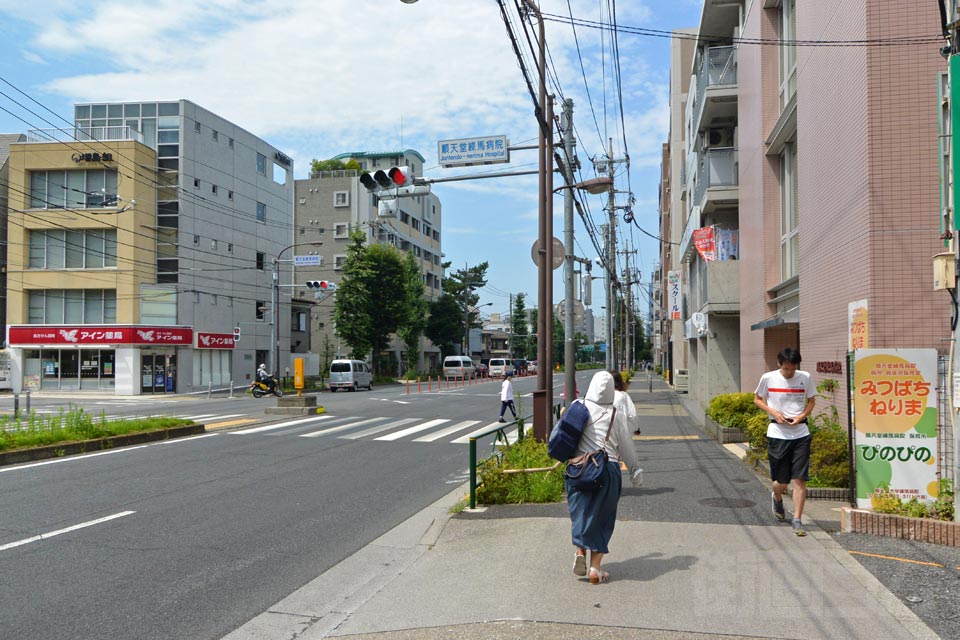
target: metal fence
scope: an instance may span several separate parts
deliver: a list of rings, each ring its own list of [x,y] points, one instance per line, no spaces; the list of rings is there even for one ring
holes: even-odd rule
[[[949,358],[941,353],[938,357],[938,381],[937,385],[938,409],[938,444],[937,467],[938,477],[942,479],[950,479],[956,487],[957,482],[955,461],[954,438],[951,416],[953,411],[952,404],[952,388],[949,371]]]

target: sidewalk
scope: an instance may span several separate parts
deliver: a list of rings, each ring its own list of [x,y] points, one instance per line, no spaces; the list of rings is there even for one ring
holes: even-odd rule
[[[451,516],[447,509],[464,495],[463,487],[416,515],[228,635],[225,640],[363,638],[368,640],[530,638],[692,639],[699,638],[934,638],[938,637],[805,515],[809,536],[799,539],[769,514],[769,489],[731,453],[708,439],[674,392],[657,379],[652,393],[645,383],[632,393],[644,431],[638,445],[646,485],[639,490],[625,485],[610,553],[603,563],[612,581],[596,587],[573,575],[567,504],[499,506]],[[812,506],[812,519],[831,512],[832,504]]]

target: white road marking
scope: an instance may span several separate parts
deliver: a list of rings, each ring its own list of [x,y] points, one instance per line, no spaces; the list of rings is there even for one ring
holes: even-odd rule
[[[377,417],[336,427],[316,432],[300,435],[300,437],[319,437],[341,432],[360,426],[383,420],[386,418],[381,417]]]
[[[27,538],[14,542],[0,545],[0,551],[3,551],[20,546],[38,541],[47,539],[73,531],[92,526],[133,514],[136,511],[126,511],[75,525],[54,531]]]
[[[374,440],[387,441],[393,441],[411,434],[426,430],[439,425],[449,422],[449,419],[436,419],[431,421],[405,429],[401,431],[377,438]]]
[[[240,435],[263,432],[278,429],[310,422],[314,422],[328,419],[332,416],[324,415],[326,416],[319,416],[273,424],[242,430],[229,432],[229,435]]]
[[[432,442],[461,430],[468,428],[480,422],[477,420],[467,420],[430,434],[413,440],[415,442]]]
[[[385,431],[394,428],[402,426],[418,420],[418,418],[407,418],[391,422],[354,433],[348,435],[340,436],[343,439],[350,439],[354,440]]]
[[[469,443],[470,438],[476,436],[492,429],[500,425],[500,422],[494,422],[483,427],[465,435],[460,438],[453,440],[452,443],[460,444],[464,444]]]

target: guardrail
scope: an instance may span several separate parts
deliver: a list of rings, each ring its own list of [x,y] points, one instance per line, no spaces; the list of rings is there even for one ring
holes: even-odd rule
[[[524,437],[524,424],[526,420],[532,419],[532,415],[525,417],[520,417],[511,422],[502,424],[481,433],[473,435],[469,438],[470,466],[469,468],[470,476],[470,508],[475,510],[476,506],[477,472],[478,465],[477,456],[477,441],[480,439],[495,433],[498,434],[491,445],[492,451],[491,457],[495,456],[495,449],[498,443],[509,444],[506,435],[506,430],[515,425],[518,430],[518,441]],[[491,459],[488,457],[481,463]]]

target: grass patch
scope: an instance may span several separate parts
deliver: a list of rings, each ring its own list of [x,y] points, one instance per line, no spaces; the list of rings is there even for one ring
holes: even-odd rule
[[[169,417],[156,417],[133,419],[120,419],[108,420],[103,412],[96,418],[81,408],[72,406],[66,409],[62,409],[58,415],[48,415],[40,416],[33,412],[27,417],[14,418],[7,416],[0,418],[0,451],[8,451],[33,448],[71,442],[76,442],[114,436],[154,431],[191,424],[191,420]]]
[[[477,491],[477,499],[482,504],[514,504],[559,502],[563,496],[564,486],[562,465],[551,471],[524,473],[503,473],[509,469],[534,469],[554,466],[555,462],[548,454],[546,443],[538,442],[534,437],[525,437],[510,445],[501,445],[496,455],[480,464],[478,473],[481,483]]]

